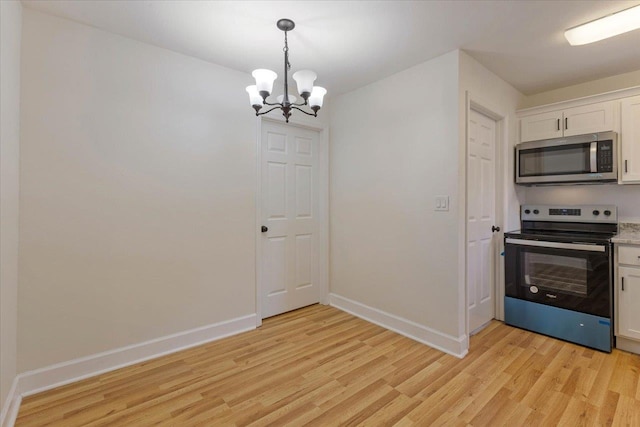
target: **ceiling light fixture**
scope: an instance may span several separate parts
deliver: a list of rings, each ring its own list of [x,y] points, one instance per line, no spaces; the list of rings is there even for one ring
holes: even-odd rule
[[[566,38],[571,45],[582,45],[598,41],[640,28],[640,5],[627,9],[566,30],[564,34]]]
[[[288,54],[287,32],[295,29],[295,23],[289,19],[279,19],[276,26],[285,33],[284,42],[284,94],[277,97],[277,103],[266,102],[267,97],[271,94],[277,74],[271,70],[263,69],[257,69],[252,72],[252,76],[256,79],[256,85],[247,86],[246,90],[249,95],[251,105],[256,110],[256,116],[264,115],[279,108],[288,123],[293,108],[311,116],[317,117],[317,113],[323,105],[323,98],[327,91],[321,87],[312,85],[317,77],[315,72],[308,70],[301,70],[292,75],[297,84],[298,92],[304,101],[295,105],[296,97],[288,94],[288,72],[291,67]],[[298,107],[309,105],[313,113],[308,112]],[[259,112],[264,105],[274,107],[264,112]]]

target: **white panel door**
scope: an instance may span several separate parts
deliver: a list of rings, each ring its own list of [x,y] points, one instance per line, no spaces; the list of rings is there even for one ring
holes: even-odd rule
[[[261,167],[262,223],[263,227],[262,238],[262,271],[261,298],[262,318],[268,317],[319,302],[318,223],[319,194],[318,189],[318,133],[289,124],[274,123],[264,120],[262,124],[261,139]]]
[[[621,100],[621,138],[620,143],[622,163],[620,164],[621,172],[622,182],[640,182],[640,96],[637,96]]]
[[[468,129],[467,166],[467,281],[469,325],[469,331],[473,332],[491,320],[495,317],[495,251],[492,227],[495,225],[496,151],[496,121],[474,110],[470,110]]]

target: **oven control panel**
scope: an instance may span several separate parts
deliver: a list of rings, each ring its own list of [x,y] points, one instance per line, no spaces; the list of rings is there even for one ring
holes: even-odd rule
[[[583,205],[569,206],[547,205],[521,205],[521,220],[526,221],[557,221],[576,222],[599,223],[617,223],[618,219],[617,212],[617,207],[614,205]]]

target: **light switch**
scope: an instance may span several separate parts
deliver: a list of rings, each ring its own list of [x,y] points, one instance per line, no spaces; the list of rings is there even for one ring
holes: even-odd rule
[[[447,196],[436,196],[436,203],[435,210],[438,211],[449,211],[449,197]]]

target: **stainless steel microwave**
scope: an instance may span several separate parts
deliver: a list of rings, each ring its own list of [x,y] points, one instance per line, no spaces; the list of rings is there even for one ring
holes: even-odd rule
[[[516,183],[524,185],[540,185],[578,183],[582,184],[611,182],[618,181],[617,152],[617,134],[613,132],[603,132],[560,138],[527,142],[516,145],[515,159],[516,163]]]

